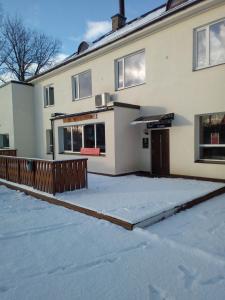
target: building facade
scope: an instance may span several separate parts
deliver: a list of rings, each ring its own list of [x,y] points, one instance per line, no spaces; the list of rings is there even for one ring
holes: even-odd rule
[[[44,73],[30,79],[24,84],[13,82],[0,88],[0,146],[17,148],[20,155],[49,159],[88,158],[88,171],[105,174],[116,175],[139,171],[149,172],[155,175],[179,175],[225,179],[225,4],[224,0],[191,1],[170,1],[165,5],[137,19],[127,23],[123,23],[125,16],[120,14],[113,17],[112,32],[91,44],[81,43],[77,53],[61,64]],[[106,100],[105,105],[97,105],[96,95],[102,95],[99,100]]]

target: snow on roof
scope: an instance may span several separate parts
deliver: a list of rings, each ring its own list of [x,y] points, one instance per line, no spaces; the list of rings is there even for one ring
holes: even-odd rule
[[[110,42],[116,41],[118,39],[130,33],[135,30],[144,26],[161,17],[162,16],[167,14],[173,10],[177,10],[176,9],[194,2],[196,2],[199,0],[189,0],[182,4],[181,4],[174,8],[167,11],[166,6],[166,4],[163,5],[135,19],[128,22],[125,26],[114,32],[112,31],[109,32],[103,36],[92,42],[87,50],[83,51],[82,54],[86,52],[87,53]],[[77,52],[67,58],[69,60],[79,56]]]
[[[92,43],[86,51],[85,51],[81,53],[88,52],[101,46],[115,40],[136,29],[137,29],[159,17],[166,11],[166,5],[163,5],[157,9],[152,11],[129,22],[123,27],[120,29],[114,32],[110,32],[96,40]],[[75,58],[74,57],[78,56],[78,53],[76,53],[69,57],[69,59]]]
[[[108,44],[108,43],[112,43],[141,28],[148,25],[162,17],[169,15],[170,13],[180,9],[180,8],[185,7],[191,4],[197,2],[201,0],[187,0],[187,1],[175,7],[168,10],[166,3],[163,5],[131,21],[127,22],[125,26],[116,31],[111,31],[91,43],[89,47],[85,50],[80,53],[77,52],[69,56],[60,63],[57,64],[53,67],[46,71],[28,79],[28,82],[49,72],[66,64],[68,64],[74,60],[79,58],[88,53],[96,50],[101,47]]]

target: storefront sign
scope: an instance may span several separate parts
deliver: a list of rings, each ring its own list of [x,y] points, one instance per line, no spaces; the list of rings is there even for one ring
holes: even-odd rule
[[[76,116],[68,117],[63,119],[63,123],[77,122],[93,119],[97,119],[97,114],[87,114],[85,115]]]
[[[143,149],[148,149],[149,147],[149,138],[143,138],[142,141],[142,145]]]
[[[158,122],[151,122],[147,124],[147,128],[149,129],[164,128],[171,127],[172,125],[172,123],[170,119],[166,119]]]

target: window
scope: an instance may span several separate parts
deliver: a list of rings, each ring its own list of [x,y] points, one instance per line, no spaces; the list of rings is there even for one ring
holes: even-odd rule
[[[44,106],[46,107],[55,105],[54,104],[54,88],[51,84],[50,86],[44,87]]]
[[[49,153],[53,153],[53,133],[51,129],[47,129],[49,130],[46,130],[46,137],[47,153],[51,154]]]
[[[217,65],[225,62],[225,20],[224,20],[206,26],[195,30],[195,68],[198,69],[211,66]]]
[[[84,128],[84,147],[87,148],[95,148],[95,125],[85,125]]]
[[[72,127],[67,127],[63,129],[64,133],[64,151],[72,151]]]
[[[73,141],[73,152],[80,152],[80,150],[82,147],[82,128],[83,130],[82,126],[74,126],[73,128],[72,126],[73,137],[72,135]]]
[[[199,158],[205,160],[225,160],[225,113],[216,113],[212,114],[204,115],[199,117],[199,126],[200,130],[199,135],[200,139],[199,148]]]
[[[99,124],[92,124],[76,126],[66,127],[63,128],[64,134],[64,151],[75,152],[80,152],[81,147],[82,148],[100,148],[101,152],[101,153],[105,153],[106,149],[105,144],[105,124],[101,123],[97,123]]]
[[[7,134],[0,134],[0,148],[9,148],[9,135]]]
[[[146,52],[143,51],[136,53],[117,60],[116,63],[116,89],[121,89],[137,85],[139,85],[145,82],[145,53]]]
[[[73,93],[73,100],[76,100],[89,97],[92,95],[92,87],[91,70],[84,72],[74,76],[72,79]]]

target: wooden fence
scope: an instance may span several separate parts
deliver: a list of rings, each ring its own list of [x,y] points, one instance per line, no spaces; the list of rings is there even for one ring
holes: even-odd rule
[[[40,160],[19,158],[16,157],[0,156],[0,178],[12,182],[29,186],[41,191],[52,194],[58,193],[62,193],[66,191],[70,191],[87,187],[88,183],[87,178],[87,159],[57,161]]]
[[[0,149],[0,155],[9,156],[15,156],[13,157],[17,156],[17,150],[15,149]]]

